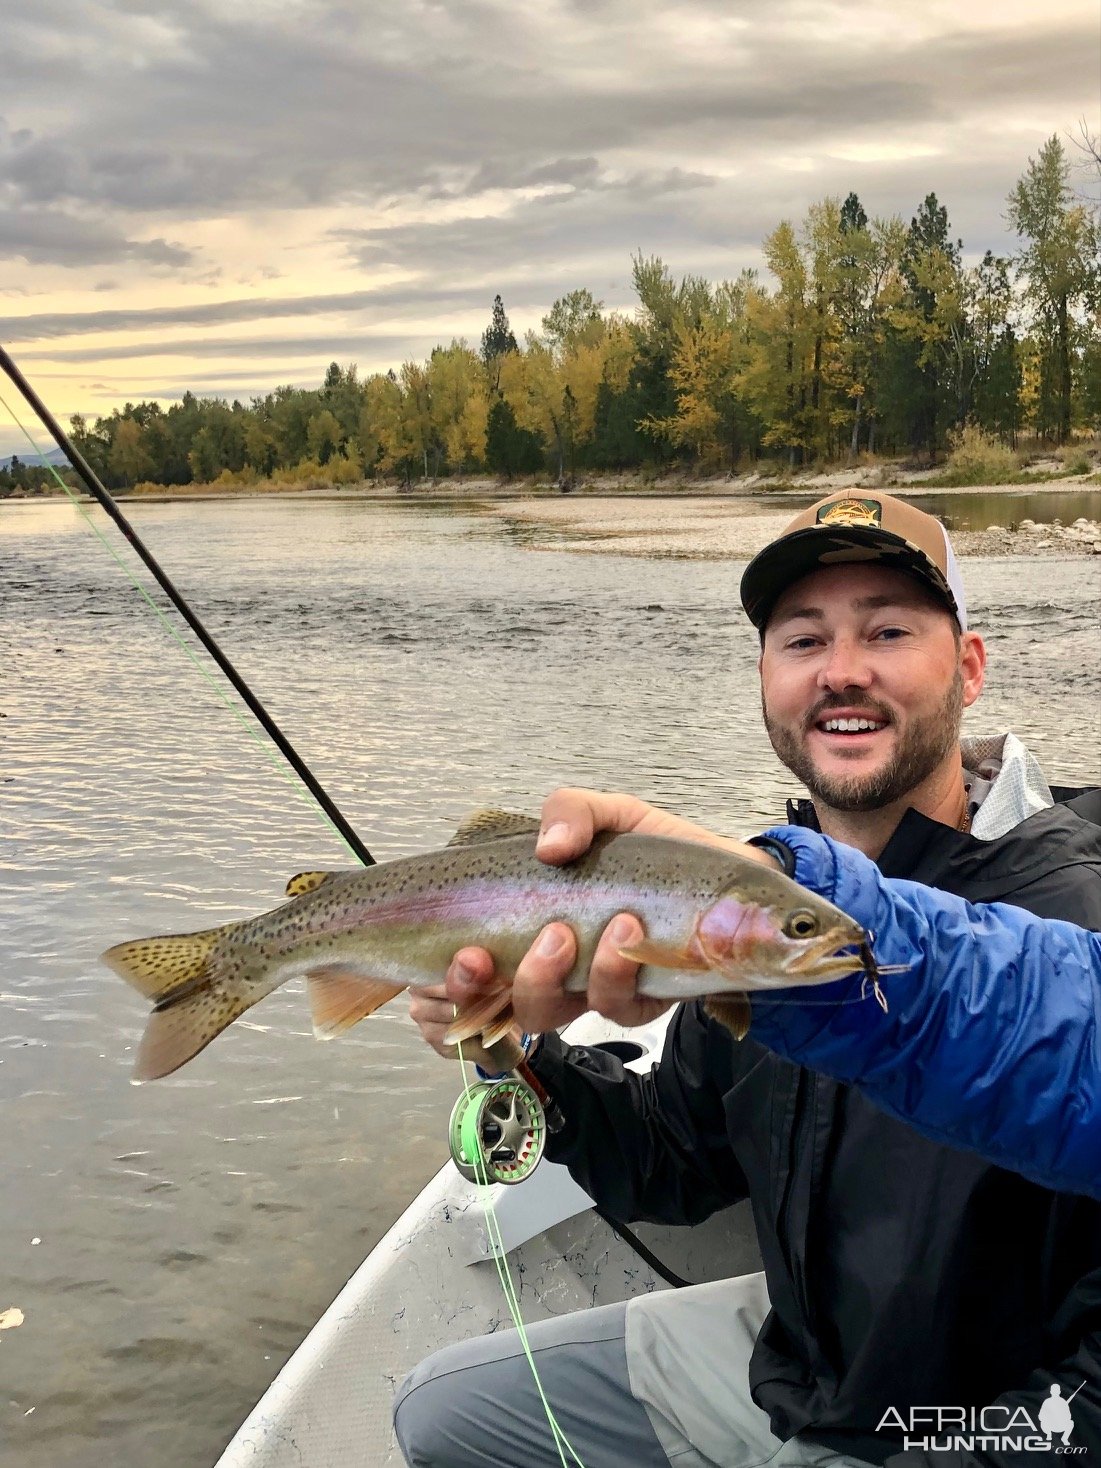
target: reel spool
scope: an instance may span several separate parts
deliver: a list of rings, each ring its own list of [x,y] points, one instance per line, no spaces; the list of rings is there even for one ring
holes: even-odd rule
[[[480,1083],[459,1097],[452,1111],[449,1127],[450,1156],[466,1181],[509,1184],[519,1183],[529,1177],[543,1154],[546,1138],[546,1120],[542,1104],[531,1088],[517,1076],[510,1075],[496,1081]]]

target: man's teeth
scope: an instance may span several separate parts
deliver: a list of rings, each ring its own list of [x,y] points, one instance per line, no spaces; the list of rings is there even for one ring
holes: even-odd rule
[[[849,732],[874,731],[884,726],[882,722],[863,718],[836,718],[823,721],[822,728],[827,732]]]

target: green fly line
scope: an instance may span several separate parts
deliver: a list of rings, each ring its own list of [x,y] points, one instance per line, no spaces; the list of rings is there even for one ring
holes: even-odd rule
[[[34,437],[1,392],[0,402],[42,463],[133,587],[143,599],[216,696],[230,712],[251,740],[262,750],[272,766],[309,806],[327,827],[351,850],[345,838],[304,788],[288,771],[269,743],[260,737],[253,726],[200,659],[114,546],[87,512],[78,495],[46,458]],[[544,1390],[530,1346],[508,1264],[503,1239],[495,1212],[490,1182],[481,1149],[475,1150],[474,1165],[479,1184],[485,1189],[487,1229],[491,1250],[508,1308],[533,1377],[563,1468],[569,1468],[566,1452],[578,1468],[584,1468],[582,1461],[566,1437],[555,1417]],[[461,1043],[458,1049],[465,1098],[470,1101],[472,1094]]]
[[[578,1468],[584,1468],[582,1461],[570,1443],[556,1418],[546,1395],[529,1342],[507,1260],[503,1237],[496,1217],[491,1190],[494,1185],[489,1180],[481,1147],[474,1148],[473,1163],[479,1185],[485,1190],[487,1229],[490,1246],[504,1295],[522,1348],[532,1373],[536,1388],[563,1468],[569,1468],[566,1456],[567,1452]],[[469,1104],[472,1100],[472,1092],[461,1041],[457,1046],[465,1097]]]

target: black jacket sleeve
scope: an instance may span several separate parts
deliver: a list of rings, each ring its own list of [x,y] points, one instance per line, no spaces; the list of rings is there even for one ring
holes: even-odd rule
[[[549,1141],[547,1156],[565,1165],[598,1206],[618,1220],[694,1224],[748,1195],[748,1183],[730,1148],[724,1109],[724,1091],[734,1083],[728,1046],[697,1002],[681,1007],[669,1025],[662,1058],[643,1076],[625,1068],[619,1060],[595,1048],[567,1046],[555,1033],[545,1036],[532,1068],[563,1110],[566,1127]],[[744,1057],[752,1063],[749,1052],[758,1048],[746,1044]]]

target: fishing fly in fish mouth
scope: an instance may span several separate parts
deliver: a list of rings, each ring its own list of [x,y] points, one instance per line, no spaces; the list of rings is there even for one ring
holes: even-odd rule
[[[638,993],[672,1001],[708,996],[718,1000],[716,1013],[741,1037],[749,1029],[751,992],[823,984],[860,970],[877,989],[878,974],[866,931],[842,911],[772,867],[733,852],[658,836],[603,834],[579,860],[551,867],[536,857],[537,820],[488,810],[468,818],[446,849],[357,870],[302,873],[288,884],[289,901],[262,916],[195,933],[138,939],[111,947],[102,959],[154,1003],[135,1066],[135,1081],[165,1077],[183,1065],[253,1005],[291,978],[306,977],[315,1033],[326,1039],[343,1032],[410,985],[441,983],[456,950],[478,944],[494,955],[501,983],[457,1014],[446,1038],[450,1044],[478,1038],[488,1048],[512,1029],[511,977],[538,932],[550,921],[567,922],[577,938],[577,960],[565,988],[583,993],[593,953],[607,924],[621,911],[634,912],[645,928],[645,938],[620,952],[640,965]]]

